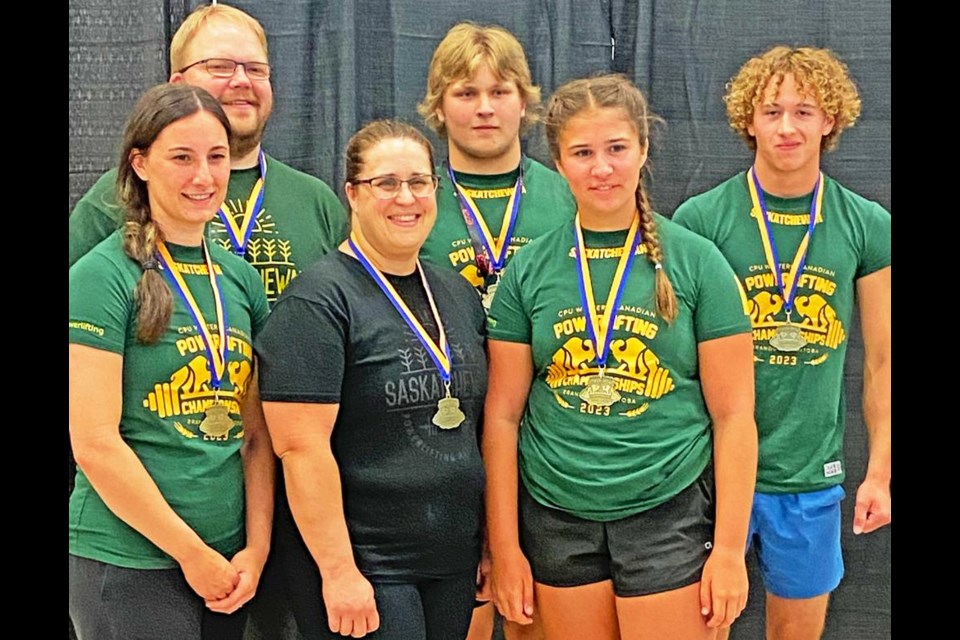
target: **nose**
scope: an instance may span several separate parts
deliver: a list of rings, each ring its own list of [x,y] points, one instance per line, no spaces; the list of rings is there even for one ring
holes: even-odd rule
[[[792,122],[790,114],[784,111],[779,121],[778,132],[782,134],[789,134],[795,131],[795,127]]]
[[[591,173],[596,176],[606,176],[613,172],[612,166],[602,153],[598,153],[596,156],[596,161],[591,169]]]
[[[196,172],[194,176],[194,183],[203,184],[210,182],[212,179],[212,174],[209,163],[205,158],[199,160],[199,164]]]
[[[416,199],[409,186],[409,183],[404,181],[401,184],[400,188],[395,197],[395,200],[402,202],[412,202]]]
[[[491,115],[494,111],[492,103],[487,93],[482,92],[479,97],[478,113],[482,115]]]
[[[234,86],[242,86],[252,84],[248,76],[247,76],[245,67],[243,63],[238,63],[230,80],[230,84]]]

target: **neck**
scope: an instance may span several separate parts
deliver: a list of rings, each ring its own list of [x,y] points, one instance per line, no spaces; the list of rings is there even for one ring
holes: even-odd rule
[[[231,149],[231,170],[239,170],[252,168],[257,166],[261,146],[258,142],[251,150],[239,150]]]
[[[777,197],[789,198],[807,195],[812,192],[820,173],[819,162],[812,163],[808,166],[789,171],[783,171],[764,163],[758,156],[754,165],[757,177],[763,190],[767,193]]]
[[[392,275],[410,275],[416,271],[417,259],[417,253],[410,255],[397,255],[384,253],[374,248],[354,226],[353,239],[363,252],[369,261],[382,273]],[[342,252],[353,255],[346,239],[339,247]]]
[[[202,245],[204,234],[204,225],[197,228],[190,228],[172,225],[166,225],[160,222],[155,221],[162,234],[164,241],[170,243],[182,246],[194,247]]]
[[[519,165],[521,157],[521,150],[519,138],[515,139],[508,151],[496,157],[491,158],[477,157],[466,153],[456,145],[448,137],[449,162],[454,171],[480,175],[492,175],[508,173],[516,169]]]
[[[638,210],[635,205],[613,213],[609,212],[599,212],[581,207],[578,210],[580,217],[580,224],[583,229],[594,231],[616,231],[629,229]]]

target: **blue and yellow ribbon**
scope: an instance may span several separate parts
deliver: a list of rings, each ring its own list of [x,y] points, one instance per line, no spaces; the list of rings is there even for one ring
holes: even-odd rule
[[[507,252],[517,219],[523,188],[523,158],[515,185],[506,206],[503,219],[498,237],[494,238],[479,208],[469,194],[457,183],[453,169],[448,163],[447,167],[450,180],[464,212],[480,232],[480,239],[484,252],[489,256],[491,271],[496,273],[502,270],[507,256]]]
[[[783,306],[789,320],[800,275],[804,266],[816,221],[822,214],[823,186],[823,173],[819,173],[813,192],[808,227],[806,232],[799,245],[789,271],[785,275],[782,271],[772,228],[761,185],[757,176],[755,167],[750,168],[748,180],[748,187],[762,243],[768,266],[775,275],[778,288],[783,299]]]
[[[451,362],[450,349],[442,322],[429,285],[419,260],[417,260],[416,267],[421,279],[439,334],[439,345],[434,341],[392,285],[366,255],[357,243],[355,233],[351,231],[348,244],[356,258],[380,288],[427,351],[440,373],[442,380],[449,386],[451,379]]]
[[[205,239],[202,242],[202,248],[215,303],[219,343],[214,345],[213,337],[199,306],[182,276],[177,268],[176,264],[164,242],[157,241],[157,260],[160,264],[161,272],[165,274],[173,289],[179,294],[190,314],[207,351],[207,361],[211,376],[211,388],[218,391],[226,368],[227,328],[226,310],[223,300],[220,282],[215,270]]]
[[[605,366],[617,308],[621,299],[637,248],[641,240],[639,215],[635,215],[629,229],[607,298],[603,314],[597,314],[595,299],[580,219],[580,214],[578,210],[574,221],[575,243],[577,258],[577,268],[582,304],[587,321],[588,334],[594,343],[598,367],[602,370]]]
[[[255,226],[255,222],[261,210],[265,192],[264,183],[267,171],[265,156],[261,148],[258,158],[260,175],[255,183],[247,200],[241,222],[238,226],[226,203],[222,204],[219,210],[220,217],[226,229],[233,251],[238,255],[243,256],[250,236]]]

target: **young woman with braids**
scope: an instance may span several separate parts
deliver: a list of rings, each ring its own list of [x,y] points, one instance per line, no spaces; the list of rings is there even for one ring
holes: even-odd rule
[[[546,234],[518,253],[501,283],[489,316],[489,391],[486,399],[482,449],[487,471],[487,525],[493,564],[493,589],[497,608],[510,620],[527,623],[536,606],[549,638],[710,638],[740,615],[747,598],[747,578],[743,555],[756,466],[757,435],[753,417],[753,374],[750,326],[731,269],[713,246],[652,211],[641,173],[648,154],[650,114],[643,94],[622,75],[607,75],[572,81],[559,88],[549,102],[546,121],[548,142],[559,172],[567,179],[578,206],[575,222]]]
[[[79,639],[172,638],[241,638],[243,614],[230,615],[253,596],[269,549],[272,516],[273,458],[255,382],[252,343],[269,311],[259,276],[246,261],[204,240],[204,228],[224,199],[230,171],[230,124],[219,102],[202,89],[182,84],[164,84],[148,90],[135,105],[125,128],[116,189],[126,212],[126,223],[70,268],[70,438],[79,469],[70,502],[70,615]]]

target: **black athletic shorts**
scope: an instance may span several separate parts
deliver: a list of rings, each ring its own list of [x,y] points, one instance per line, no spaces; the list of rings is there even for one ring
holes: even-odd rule
[[[541,584],[556,587],[573,587],[612,579],[615,594],[622,597],[646,595],[673,590],[698,582],[712,546],[715,516],[715,498],[713,467],[711,462],[697,480],[669,501],[646,511],[616,521],[600,522],[582,519],[564,511],[546,507],[537,502],[519,482],[520,535],[522,548],[530,563],[534,579]]]

